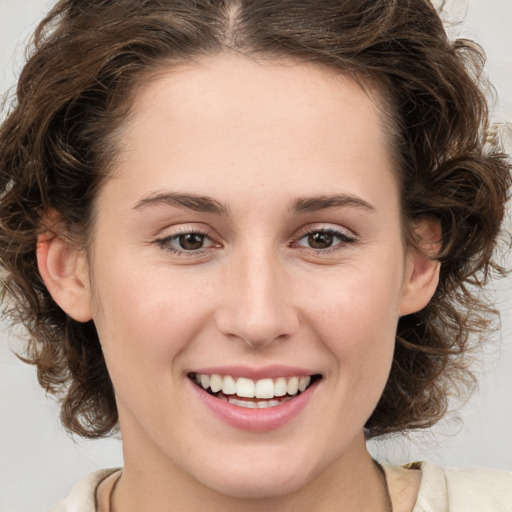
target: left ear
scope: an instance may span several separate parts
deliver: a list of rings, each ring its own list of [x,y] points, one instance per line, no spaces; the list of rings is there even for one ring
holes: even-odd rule
[[[399,315],[403,316],[420,311],[426,306],[432,297],[439,283],[440,263],[435,259],[441,249],[441,229],[439,221],[432,219],[421,219],[415,224],[414,231],[417,242],[415,247],[409,249],[406,258],[405,272],[399,311]]]

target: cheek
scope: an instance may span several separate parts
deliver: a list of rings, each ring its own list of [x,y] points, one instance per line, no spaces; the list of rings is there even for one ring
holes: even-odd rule
[[[316,331],[316,335],[333,355],[341,374],[347,376],[347,386],[366,386],[372,382],[378,383],[387,379],[393,356],[401,286],[401,273],[396,271],[395,266],[389,265],[379,271],[368,266],[363,269],[348,268],[329,281],[329,287],[318,284],[309,287],[307,302],[303,309],[309,316],[309,323]]]
[[[333,274],[320,281],[312,280],[307,287],[306,304],[302,307],[319,321],[323,318],[325,327],[332,329],[332,336],[353,337],[370,341],[372,337],[370,333],[387,332],[396,328],[400,300],[401,284],[401,275],[392,268],[390,272],[379,272],[368,267],[361,269],[345,268],[341,271]]]
[[[158,373],[169,379],[169,367],[179,359],[179,355],[191,342],[207,320],[204,304],[208,302],[203,288],[199,287],[198,283],[173,279],[165,268],[151,269],[141,261],[138,269],[129,268],[118,258],[115,265],[110,265],[98,270],[95,276],[94,299],[94,319],[113,381],[120,378],[129,371],[132,375],[137,373],[141,379],[148,375],[153,387],[157,381],[151,377]]]

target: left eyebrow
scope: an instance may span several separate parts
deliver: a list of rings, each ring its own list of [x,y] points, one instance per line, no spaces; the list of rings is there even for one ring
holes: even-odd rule
[[[188,209],[200,212],[204,212],[222,216],[227,216],[229,212],[227,206],[217,201],[211,197],[193,194],[188,194],[169,192],[163,192],[159,193],[152,193],[138,201],[135,205],[133,209],[140,209],[147,206],[161,204]]]
[[[296,213],[304,213],[317,211],[330,208],[339,207],[360,208],[371,212],[375,212],[375,208],[368,202],[358,197],[345,194],[336,194],[332,195],[326,195],[300,198],[295,201],[292,206],[292,211]]]

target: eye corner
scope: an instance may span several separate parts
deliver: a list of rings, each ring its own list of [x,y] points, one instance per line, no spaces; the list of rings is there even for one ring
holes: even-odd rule
[[[323,226],[312,226],[302,229],[291,241],[288,246],[294,248],[298,248],[308,253],[322,255],[327,255],[344,249],[354,244],[358,241],[359,237],[350,230],[339,227],[321,225]],[[304,244],[301,243],[302,240],[306,240]]]
[[[174,231],[167,233],[154,239],[153,243],[163,250],[180,257],[199,257],[207,255],[212,250],[221,248],[224,246],[215,240],[211,234],[205,229],[198,228],[194,226],[183,227],[175,228]]]

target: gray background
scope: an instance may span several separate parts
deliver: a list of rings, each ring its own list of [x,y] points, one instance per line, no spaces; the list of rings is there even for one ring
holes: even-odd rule
[[[115,467],[123,464],[119,440],[86,441],[69,439],[58,423],[58,406],[46,397],[37,384],[34,369],[23,364],[14,357],[9,349],[18,343],[13,333],[0,324],[0,512],[34,512],[44,510],[54,502],[62,499],[77,480],[89,472],[102,467]],[[512,277],[494,284],[491,291],[502,314],[502,330],[487,347],[476,370],[480,377],[480,389],[466,406],[459,411],[460,421],[451,417],[430,432],[371,443],[371,450],[378,456],[396,463],[426,459],[449,465],[476,465],[512,469],[512,397]],[[487,71],[496,87],[500,100],[495,109],[495,120],[501,123],[506,119],[512,120],[512,0],[452,0],[447,3],[449,34],[476,39],[485,47],[488,57]],[[45,0],[0,0],[0,94],[12,87],[23,62],[24,46],[35,25],[53,2]]]

